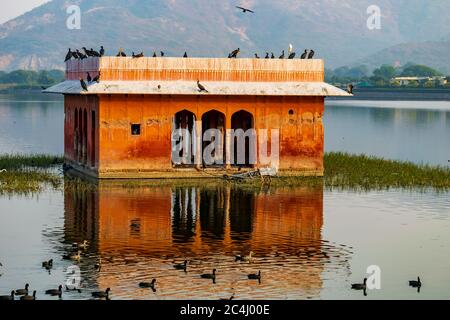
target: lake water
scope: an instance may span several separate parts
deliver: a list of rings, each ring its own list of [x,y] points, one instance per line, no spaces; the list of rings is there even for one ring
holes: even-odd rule
[[[42,293],[67,281],[67,268],[77,266],[81,272],[82,292],[64,292],[63,299],[89,299],[91,291],[111,287],[111,299],[218,299],[233,296],[241,299],[450,299],[450,198],[448,193],[397,190],[364,192],[328,190],[320,186],[312,187],[243,189],[220,183],[182,187],[170,186],[130,189],[117,184],[105,183],[88,188],[80,182],[66,182],[65,191],[47,190],[29,197],[14,195],[0,197],[0,295],[6,294],[29,283],[31,290],[37,290],[39,299],[50,299]],[[389,158],[447,166],[450,158],[450,102],[416,101],[347,101],[333,100],[327,102],[325,122],[327,150],[372,154]],[[42,153],[63,154],[63,100],[40,95],[23,97],[2,95],[0,99],[0,153]],[[370,264],[381,267],[381,290],[369,290],[366,295],[349,289],[351,283],[362,281]],[[61,258],[71,252],[71,244],[86,239],[90,241],[89,249],[83,250],[81,262],[75,263]],[[424,284],[420,293],[408,286],[408,280],[415,279],[420,274]],[[157,278],[157,290],[139,289],[137,283]],[[234,255],[255,252],[252,264],[235,261]],[[217,269],[217,283],[199,278],[201,273],[210,273],[213,268]],[[41,261],[54,258],[54,268],[50,273],[41,268]],[[187,273],[173,269],[173,263],[189,260]],[[262,272],[262,282],[248,280],[246,274]],[[93,267],[101,258],[102,264],[100,272]]]

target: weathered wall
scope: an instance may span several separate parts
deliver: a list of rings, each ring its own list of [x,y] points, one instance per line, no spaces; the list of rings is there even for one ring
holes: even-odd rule
[[[255,120],[255,129],[280,129],[280,170],[308,170],[319,172],[323,171],[323,146],[324,136],[322,120],[323,110],[323,98],[308,97],[304,98],[294,97],[232,97],[196,96],[172,96],[113,95],[100,97],[99,166],[101,172],[136,170],[172,170],[171,153],[171,135],[174,115],[179,111],[188,110],[195,114],[198,121],[203,114],[212,110],[217,110],[225,115],[225,128],[231,128],[231,118],[234,113],[243,110],[250,112]],[[131,124],[141,124],[141,134],[137,136],[131,136]],[[288,113],[292,110],[293,114]]]

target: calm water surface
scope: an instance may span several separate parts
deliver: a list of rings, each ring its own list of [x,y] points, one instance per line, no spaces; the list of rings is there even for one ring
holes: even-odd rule
[[[220,184],[197,187],[160,187],[129,189],[107,183],[90,189],[73,182],[67,183],[65,191],[48,190],[32,196],[0,196],[0,260],[4,265],[0,270],[0,294],[8,294],[12,288],[21,288],[27,281],[42,300],[44,290],[56,287],[67,280],[67,268],[74,265],[71,261],[63,260],[62,256],[71,252],[71,243],[88,239],[92,243],[76,265],[81,269],[83,293],[65,292],[62,299],[89,299],[91,291],[111,287],[113,299],[212,299],[227,298],[234,294],[237,299],[390,299],[450,299],[450,198],[448,193],[422,192],[396,190],[363,193],[351,191],[326,190],[322,187],[272,188],[246,190]],[[450,158],[450,102],[414,101],[328,101],[325,120],[327,150],[372,154],[384,157],[447,166]],[[61,99],[38,95],[25,97],[0,95],[0,153],[63,153],[63,111]],[[368,292],[368,296],[349,290],[350,284],[363,279],[368,265],[380,265],[382,272],[382,290]],[[233,261],[236,254],[246,254],[251,250],[256,254],[252,264]],[[418,275],[424,280],[424,286],[419,294],[406,283]],[[157,291],[138,289],[137,283],[157,278]],[[218,269],[216,285],[198,276],[214,268]],[[173,262],[190,261],[187,273],[173,269]],[[55,259],[54,269],[49,273],[41,268],[41,261]],[[246,274],[262,271],[262,282],[247,280]],[[100,271],[94,270],[94,264],[101,259],[103,265]]]

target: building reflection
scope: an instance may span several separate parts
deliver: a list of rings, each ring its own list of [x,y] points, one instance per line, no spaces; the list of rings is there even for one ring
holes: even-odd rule
[[[176,288],[178,280],[161,272],[171,267],[171,261],[187,258],[209,268],[208,260],[226,261],[222,269],[231,272],[234,255],[253,251],[261,264],[258,268],[270,268],[269,262],[289,266],[285,273],[274,272],[273,276],[282,277],[275,282],[285,287],[279,289],[289,295],[289,290],[308,289],[310,294],[317,295],[322,285],[321,274],[331,255],[321,239],[321,231],[323,223],[323,187],[270,188],[266,190],[243,189],[226,184],[218,184],[210,186],[178,187],[171,186],[127,188],[111,183],[101,183],[93,188],[75,186],[65,187],[65,242],[70,243],[87,239],[91,241],[90,256],[99,256],[108,266],[93,281],[101,287],[125,288],[123,275],[131,272],[136,276],[150,273],[166,277],[165,282],[171,282]],[[171,298],[190,298],[176,295]],[[154,265],[143,262],[154,261]]]

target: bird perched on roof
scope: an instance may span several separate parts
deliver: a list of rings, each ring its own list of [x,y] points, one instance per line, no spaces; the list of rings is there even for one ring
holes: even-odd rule
[[[100,57],[103,57],[105,53],[104,47],[102,45],[99,51]]]
[[[126,57],[126,54],[124,53],[122,48],[119,48],[119,51],[117,55],[115,56],[120,57]]]
[[[140,58],[144,57],[144,53],[143,52],[136,54],[133,52],[132,53],[132,57],[135,58]]]
[[[80,84],[84,92],[85,90],[87,93],[88,89],[86,82],[81,78],[80,79]]]
[[[82,53],[77,49],[76,52],[78,56],[79,57],[77,58],[82,60],[87,58],[87,57],[86,55]]]
[[[308,51],[306,48],[304,52],[301,56],[301,59],[306,59],[308,55]]]
[[[85,53],[87,57],[93,56],[93,53],[85,47],[82,47],[82,49]]]
[[[101,56],[99,52],[95,51],[92,47],[90,50],[91,55],[95,57],[99,57]]]
[[[266,54],[265,59],[269,59],[269,53],[267,51]]]
[[[155,51],[153,54],[153,58],[156,58],[157,56]]]
[[[353,90],[354,88],[353,84],[349,84],[347,87],[347,91],[349,94],[353,94]]]
[[[237,6],[235,7],[241,10],[242,10],[243,13],[247,13],[247,12],[251,13],[255,13],[255,12],[251,10],[240,6]]]
[[[255,57],[256,59],[260,59],[260,58],[257,53],[255,53]]]
[[[315,52],[315,51],[311,49],[308,56],[308,59],[313,59]]]
[[[66,55],[64,63],[65,62],[66,62],[70,60],[71,59],[73,55],[72,54],[71,48],[70,47]]]
[[[293,52],[293,45],[291,44],[289,44],[289,47],[288,54],[289,52],[288,59],[294,59],[296,54],[297,53]]]
[[[87,81],[88,83],[92,82],[92,78],[90,74],[89,73],[88,71],[87,73]]]
[[[161,57],[164,57],[165,55],[166,54],[162,51],[160,51]]]
[[[281,55],[280,55],[279,59],[284,59],[285,57],[285,51],[283,50]]]
[[[188,58],[187,52],[185,52],[183,56],[183,58]]]
[[[100,77],[100,72],[97,76],[92,79],[92,82],[96,82],[99,83]]]
[[[271,54],[271,59],[275,59],[275,56],[273,52]]]
[[[199,92],[204,92],[208,93],[209,91],[201,84],[199,80],[197,82],[198,89],[199,87]]]
[[[237,49],[233,51],[229,54],[229,58],[237,58],[237,56],[240,52],[240,48]]]

